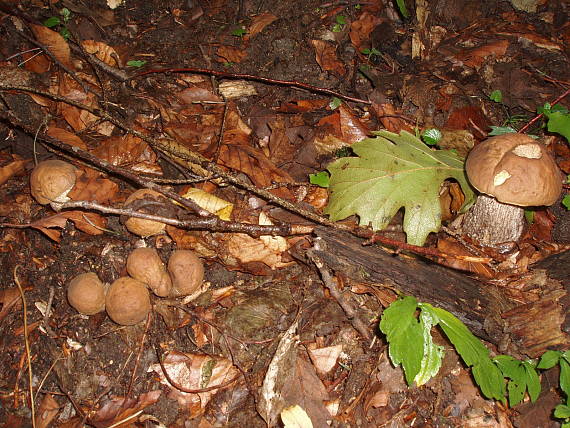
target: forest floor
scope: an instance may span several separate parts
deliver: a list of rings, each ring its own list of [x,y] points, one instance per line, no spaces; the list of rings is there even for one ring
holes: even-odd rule
[[[527,395],[517,407],[485,398],[473,380],[471,371],[442,334],[434,329],[434,341],[446,351],[440,371],[422,387],[408,386],[401,368],[393,366],[385,337],[377,327],[384,308],[399,296],[389,284],[364,284],[319,264],[311,251],[317,246],[313,226],[335,227],[324,213],[330,196],[326,188],[309,182],[309,175],[319,173],[340,156],[355,155],[350,146],[380,129],[417,135],[430,128],[443,133],[436,147],[463,157],[498,126],[540,136],[563,173],[570,174],[570,150],[566,139],[546,129],[544,118],[531,123],[538,109],[556,100],[570,88],[570,5],[562,0],[527,2],[448,0],[406,2],[408,18],[395,2],[373,1],[151,0],[98,1],[64,0],[56,2],[0,0],[0,273],[0,425],[14,427],[34,426],[294,427],[556,427],[552,409],[563,401],[556,369],[541,374],[542,394],[532,403]],[[550,208],[535,209],[533,221],[519,242],[490,250],[452,231],[469,191],[456,180],[444,181],[437,211],[447,228],[429,234],[424,246],[436,252],[427,254],[406,245],[405,204],[416,203],[415,193],[400,195],[380,245],[397,258],[416,258],[417,263],[444,264],[486,284],[502,287],[521,305],[529,298],[520,285],[538,261],[569,248],[570,216],[559,200]],[[104,311],[82,316],[68,303],[67,288],[76,275],[93,271],[105,286],[127,275],[127,256],[140,247],[155,248],[165,264],[175,250],[193,250],[205,267],[204,280],[184,296],[150,296],[152,310],[134,325],[118,325]],[[58,159],[74,164],[76,181],[63,210],[40,204],[30,191],[30,175],[38,161]],[[141,237],[126,229],[128,214],[136,210],[171,221],[160,233]],[[130,193],[147,186],[170,198],[199,190],[186,205],[152,197],[124,207]],[[355,211],[338,216],[344,230],[357,230]],[[486,343],[493,356],[510,350]],[[469,254],[477,262],[456,262]]]

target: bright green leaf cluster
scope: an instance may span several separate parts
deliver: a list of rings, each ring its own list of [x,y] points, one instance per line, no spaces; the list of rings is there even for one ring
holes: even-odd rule
[[[426,303],[418,303],[414,297],[403,296],[394,302],[384,311],[379,325],[380,329],[386,336],[389,346],[389,355],[393,364],[397,366],[402,365],[407,383],[411,385],[415,382],[418,386],[424,384],[437,374],[444,356],[443,347],[434,344],[431,335],[432,327],[439,326],[452,344],[466,365],[471,368],[473,376],[485,397],[505,402],[508,394],[510,407],[521,403],[527,393],[533,403],[538,397],[541,390],[540,380],[536,369],[548,369],[560,364],[560,387],[566,396],[566,402],[555,407],[554,416],[564,420],[562,427],[570,428],[570,351],[547,351],[538,362],[530,360],[520,361],[508,355],[499,355],[491,359],[489,350],[468,329],[462,322],[449,312]]]
[[[542,113],[548,120],[547,127],[548,131],[557,133],[563,136],[570,142],[570,115],[568,111],[565,107],[559,105],[555,105],[551,107],[549,103],[545,103],[544,107],[538,109],[538,113]]]
[[[455,179],[460,185],[466,197],[465,206],[474,199],[474,195],[465,175],[463,161],[455,153],[445,150],[433,150],[412,134],[402,131],[399,135],[386,131],[378,131],[375,138],[365,139],[352,145],[352,151],[360,157],[339,158],[328,166],[330,174],[330,199],[325,211],[335,221],[357,214],[362,225],[371,225],[374,230],[383,230],[399,209],[404,207],[405,211],[403,226],[408,242],[415,245],[423,245],[429,233],[438,231],[441,225],[441,209],[439,201],[439,193],[442,182],[450,178]]]

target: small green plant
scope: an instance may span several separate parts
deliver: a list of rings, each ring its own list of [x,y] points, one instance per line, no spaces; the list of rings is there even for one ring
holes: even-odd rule
[[[47,19],[43,23],[43,25],[49,28],[61,27],[59,29],[60,35],[66,40],[70,39],[71,34],[65,25],[70,21],[71,17],[71,11],[67,8],[62,8],[60,11],[60,17],[56,16],[53,16]]]
[[[361,53],[367,56],[368,60],[371,61],[375,59],[373,58],[380,56],[381,54],[381,52],[375,48],[366,48],[361,50]]]
[[[438,144],[442,137],[442,134],[440,130],[435,128],[431,128],[424,130],[421,135],[421,140],[426,144],[430,146],[434,146]]]
[[[489,99],[497,103],[502,103],[502,92],[499,90],[493,90],[489,96]]]
[[[240,26],[232,31],[231,34],[233,36],[240,37],[240,38],[244,36],[247,32],[246,28],[244,26]]]
[[[403,17],[405,18],[409,18],[410,16],[405,4],[405,0],[396,0],[396,2],[398,9]]]
[[[386,336],[389,346],[389,357],[395,366],[402,365],[407,384],[423,385],[439,371],[444,354],[443,347],[434,344],[431,335],[431,328],[438,326],[451,343],[466,365],[471,368],[472,374],[483,395],[488,398],[498,400],[505,403],[508,395],[509,406],[514,406],[522,402],[527,393],[533,403],[538,397],[541,390],[540,381],[537,370],[545,370],[560,364],[560,387],[566,396],[565,403],[557,405],[553,416],[563,420],[563,428],[570,428],[570,351],[547,351],[538,362],[531,360],[520,361],[510,356],[500,355],[491,358],[489,350],[468,329],[462,322],[449,312],[426,303],[420,303],[412,296],[403,296],[394,302],[384,311],[379,325],[380,329]]]
[[[334,32],[342,32],[345,27],[347,23],[346,17],[342,15],[337,15],[335,19],[335,23],[332,28],[333,33]]]
[[[570,142],[570,114],[567,108],[557,104],[552,107],[548,102],[542,107],[537,109],[537,112],[543,114],[547,119],[547,127],[548,131],[560,134],[566,138],[566,140]]]
[[[333,97],[329,103],[329,108],[332,110],[334,110],[338,108],[342,103],[342,101],[337,97]]]
[[[126,63],[128,65],[126,66],[140,68],[144,66],[147,62],[148,61],[142,60],[131,60]]]
[[[320,187],[327,188],[329,187],[329,182],[330,178],[329,174],[325,171],[322,171],[317,173],[311,174],[309,174],[309,179],[310,183],[316,185]]]

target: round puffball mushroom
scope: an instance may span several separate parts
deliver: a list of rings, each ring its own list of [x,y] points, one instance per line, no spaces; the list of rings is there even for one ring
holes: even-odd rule
[[[60,207],[62,203],[69,201],[68,194],[74,187],[76,180],[76,169],[72,164],[59,160],[46,160],[37,164],[31,174],[30,183],[31,193],[38,203],[42,205],[50,204],[56,212]]]
[[[464,217],[463,232],[484,246],[495,246],[504,242],[517,242],[523,234],[525,224],[523,207],[552,205],[560,195],[562,188],[560,172],[554,160],[542,144],[525,135],[513,133],[489,138],[478,145],[469,153],[465,166],[466,172],[471,185],[484,195],[478,196],[477,202]]]
[[[84,315],[93,315],[100,312],[105,309],[105,287],[96,274],[92,272],[88,272],[74,277],[70,282],[67,289],[67,296],[69,304],[80,313]]]
[[[142,237],[146,237],[158,234],[163,233],[166,225],[163,223],[145,219],[130,217],[125,223],[125,225],[130,232]],[[138,200],[145,199],[153,201],[167,202],[167,199],[162,195],[154,190],[146,189],[139,189],[130,195],[124,203],[124,207],[127,208]],[[151,210],[152,212],[156,210]]]
[[[122,325],[133,325],[138,323],[146,318],[151,309],[150,297],[149,292],[144,283],[129,277],[121,277],[112,283],[107,293],[106,300],[106,309],[109,316],[116,323]]]
[[[200,258],[193,252],[189,250],[177,250],[172,253],[168,263],[168,268],[172,281],[172,288],[171,295],[175,297],[190,295],[199,289],[204,277],[204,265]]]
[[[131,252],[127,259],[127,271],[130,276],[146,284],[152,291],[156,295],[160,297],[165,297],[169,295],[172,287],[172,282],[164,264],[161,259],[156,249],[152,248],[137,248]]]

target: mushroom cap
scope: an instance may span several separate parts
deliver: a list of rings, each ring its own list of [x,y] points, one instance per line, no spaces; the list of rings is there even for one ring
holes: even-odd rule
[[[553,204],[560,195],[562,188],[561,176],[554,160],[542,144],[524,134],[512,133],[497,136],[487,139],[472,149],[467,158],[465,167],[470,183],[479,191],[496,198],[499,202],[519,206],[548,206]]]
[[[74,277],[70,282],[67,289],[67,296],[69,304],[83,315],[93,315],[105,309],[105,287],[96,274],[92,272],[88,272]]]
[[[204,266],[202,260],[193,252],[189,250],[177,250],[172,253],[168,263],[168,268],[172,281],[172,288],[171,295],[177,297],[190,295],[199,289],[204,277]]]
[[[172,283],[165,266],[160,257],[156,249],[152,248],[137,248],[131,252],[127,259],[126,269],[130,276],[146,284],[152,290],[154,294],[160,297],[165,297],[169,295],[172,287]]]
[[[70,163],[59,160],[48,160],[38,163],[32,172],[30,179],[30,183],[31,193],[38,203],[45,205],[49,203],[66,203],[69,199],[67,195],[75,185],[76,180],[75,167]]]
[[[116,323],[122,325],[133,325],[138,323],[145,319],[151,309],[150,297],[149,292],[144,283],[129,277],[121,277],[112,283],[107,293],[106,300],[106,309],[109,316]]]
[[[160,222],[139,218],[132,217],[126,220],[125,225],[130,232],[142,237],[146,237],[162,233],[164,230],[166,225]],[[150,189],[139,189],[131,194],[124,203],[124,207],[128,208],[130,204],[139,199],[160,200],[168,201],[162,194]]]

